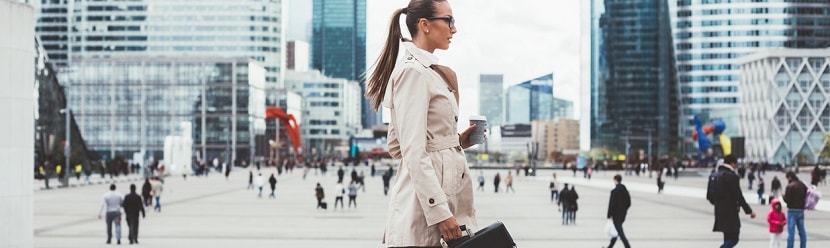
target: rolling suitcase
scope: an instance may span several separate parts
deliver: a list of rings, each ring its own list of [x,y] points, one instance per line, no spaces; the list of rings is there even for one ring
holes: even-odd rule
[[[480,230],[474,234],[463,225],[461,227],[462,231],[466,232],[468,235],[449,242],[442,242],[442,246],[446,248],[515,248],[516,245],[511,236],[502,222],[498,221]]]

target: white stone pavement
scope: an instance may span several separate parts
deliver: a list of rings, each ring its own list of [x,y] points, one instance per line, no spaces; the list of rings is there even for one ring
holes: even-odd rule
[[[167,179],[162,199],[163,212],[147,212],[147,218],[141,220],[140,242],[142,247],[380,247],[387,202],[382,193],[380,176],[369,177],[367,169],[367,190],[358,194],[358,209],[333,209],[334,196],[332,190],[337,177],[332,169],[325,177],[311,174],[304,181],[300,171],[278,177],[277,199],[267,199],[267,191],[260,200],[254,190],[247,190],[247,170],[236,169],[228,180],[213,173],[209,178],[173,177]],[[562,173],[561,179],[576,184],[580,196],[577,226],[563,226],[555,205],[551,204],[546,175],[535,178],[516,177],[516,194],[493,193],[492,176],[499,171],[503,177],[508,171],[486,170],[487,182],[486,191],[476,191],[476,203],[480,226],[497,220],[504,221],[520,247],[602,247],[608,243],[602,232],[613,172],[599,173],[590,181],[570,177],[570,173]],[[711,232],[713,217],[711,206],[702,198],[683,196],[696,194],[694,187],[680,188],[681,182],[696,186],[695,180],[706,182],[704,178],[683,178],[667,187],[664,195],[648,190],[648,178],[623,179],[632,191],[633,203],[625,228],[634,247],[718,247],[721,234]],[[98,207],[107,185],[69,188],[36,192],[34,209],[35,247],[105,247],[104,222],[96,219]],[[769,237],[765,217],[769,207],[752,204],[760,217],[755,219],[745,217],[739,247],[766,247]],[[806,214],[811,247],[830,247],[830,214],[822,210]],[[315,210],[314,187],[318,181],[325,186],[329,210]],[[118,183],[118,190],[126,193],[129,183]],[[127,245],[127,228],[124,224],[122,245]],[[269,176],[273,169],[267,169],[263,176]],[[540,174],[549,175],[544,169]]]

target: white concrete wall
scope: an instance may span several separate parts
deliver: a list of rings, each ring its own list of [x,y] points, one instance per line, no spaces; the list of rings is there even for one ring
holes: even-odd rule
[[[0,247],[33,247],[33,185],[34,111],[34,46],[35,35],[33,8],[17,1],[0,0],[0,157],[4,161],[0,165],[0,222]]]

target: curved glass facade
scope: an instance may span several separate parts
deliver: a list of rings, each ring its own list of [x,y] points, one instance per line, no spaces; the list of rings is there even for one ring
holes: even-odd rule
[[[71,68],[71,73],[63,74],[71,85],[68,89],[69,102],[89,149],[109,158],[119,155],[130,157],[134,152],[147,151],[155,158],[160,158],[166,136],[192,133],[193,149],[202,154],[201,158],[210,158],[249,160],[251,149],[266,144],[256,144],[252,136],[264,134],[265,95],[264,68],[247,58],[231,59],[205,57],[201,58],[175,59],[156,57],[125,57],[116,59],[87,59],[77,61]],[[188,122],[193,129],[189,132],[180,129],[182,122]]]
[[[691,131],[691,117],[696,114],[707,113],[711,110],[731,108],[737,108],[742,100],[738,83],[739,79],[740,69],[736,59],[763,48],[821,48],[830,47],[830,2],[814,0],[677,0],[671,2],[673,31],[680,96],[681,126],[681,135],[688,138]]]

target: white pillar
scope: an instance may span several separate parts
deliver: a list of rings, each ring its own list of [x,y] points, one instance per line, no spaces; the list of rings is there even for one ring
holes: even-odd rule
[[[0,157],[4,160],[0,177],[0,221],[0,247],[33,247],[33,203],[34,105],[34,56],[35,52],[34,13],[32,7],[16,1],[0,0],[0,90],[0,138]]]

